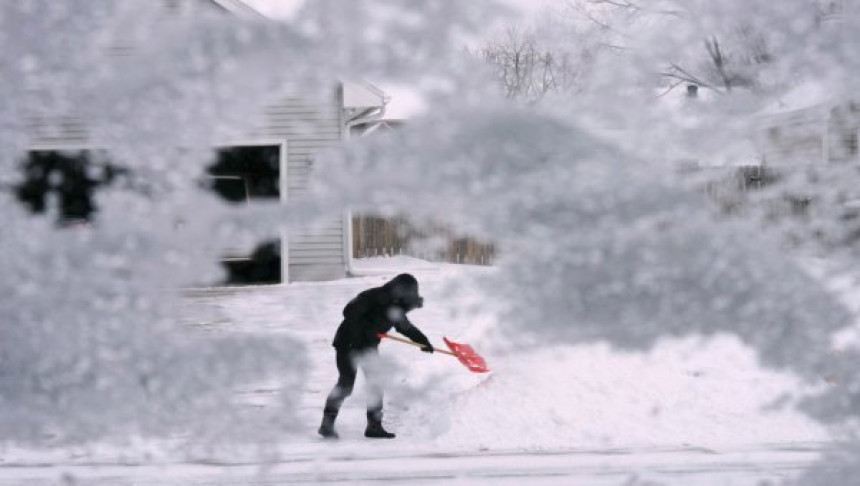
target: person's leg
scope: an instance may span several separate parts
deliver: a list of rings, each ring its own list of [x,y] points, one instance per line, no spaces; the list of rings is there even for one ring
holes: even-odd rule
[[[365,432],[365,436],[371,438],[394,438],[395,434],[389,432],[384,429],[382,425],[384,393],[382,383],[382,371],[380,368],[379,357],[376,348],[366,352],[362,358],[362,370],[366,378],[367,400],[367,427]]]
[[[334,428],[334,423],[336,419],[343,401],[352,393],[357,372],[352,353],[337,348],[336,353],[336,363],[339,375],[337,383],[331,391],[328,396],[325,404],[322,423],[318,431],[319,434],[326,438],[337,438],[338,436]]]

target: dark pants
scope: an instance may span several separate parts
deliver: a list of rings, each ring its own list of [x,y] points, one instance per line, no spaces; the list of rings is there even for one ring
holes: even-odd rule
[[[360,351],[336,349],[336,363],[339,374],[338,381],[327,397],[324,412],[328,414],[337,414],[344,400],[352,394],[357,373],[357,367],[362,359],[374,360],[378,354],[377,350],[373,348]],[[367,413],[376,416],[381,415],[383,399],[383,391],[371,366],[361,366],[367,383]]]

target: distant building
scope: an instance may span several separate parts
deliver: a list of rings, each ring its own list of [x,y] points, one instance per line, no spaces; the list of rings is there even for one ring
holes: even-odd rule
[[[833,99],[822,93],[822,89],[812,85],[804,85],[794,90],[761,116],[761,128],[758,134],[758,145],[764,164],[773,167],[855,161],[860,161],[860,150],[858,150],[858,130],[860,130],[860,105],[857,101],[844,99]]]

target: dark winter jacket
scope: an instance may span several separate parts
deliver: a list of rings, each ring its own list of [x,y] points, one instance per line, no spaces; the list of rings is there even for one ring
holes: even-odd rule
[[[430,346],[429,339],[407,319],[406,313],[423,305],[423,298],[419,296],[417,280],[410,274],[401,274],[381,287],[372,288],[362,292],[348,303],[343,310],[344,319],[338,328],[332,345],[338,349],[359,351],[377,347],[380,341],[376,333],[387,333],[393,328],[417,343]]]

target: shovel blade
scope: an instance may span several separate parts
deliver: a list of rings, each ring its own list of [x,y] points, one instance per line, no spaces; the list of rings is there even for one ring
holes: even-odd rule
[[[466,366],[470,371],[478,373],[485,373],[489,371],[489,369],[483,357],[479,356],[470,345],[466,344],[457,343],[448,339],[447,337],[443,337],[443,340],[450,350],[462,364]]]

